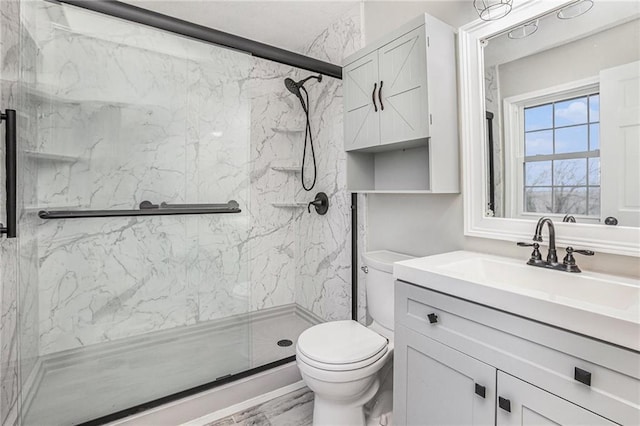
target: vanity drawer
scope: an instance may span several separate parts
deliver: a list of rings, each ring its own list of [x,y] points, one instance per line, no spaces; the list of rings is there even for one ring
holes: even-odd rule
[[[528,382],[621,424],[640,424],[640,354],[635,352],[468,301],[433,291],[397,280],[395,298],[395,325],[402,325]]]

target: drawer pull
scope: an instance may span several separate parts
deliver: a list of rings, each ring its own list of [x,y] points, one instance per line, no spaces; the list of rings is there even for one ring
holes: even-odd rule
[[[575,367],[574,370],[574,378],[575,380],[584,384],[588,386],[591,386],[591,373],[585,370]]]
[[[479,396],[483,398],[487,397],[486,396],[486,387],[476,383],[475,386],[475,393]]]
[[[431,313],[427,315],[428,319],[431,324],[437,323],[438,321],[438,317],[435,313]]]
[[[508,412],[511,412],[511,407],[510,400],[502,397],[499,397],[498,400],[498,404],[500,408]]]

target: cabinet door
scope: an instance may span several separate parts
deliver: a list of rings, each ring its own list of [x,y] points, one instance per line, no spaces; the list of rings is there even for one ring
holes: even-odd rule
[[[378,81],[378,59],[377,52],[373,52],[345,67],[343,71],[344,121],[345,151],[374,146],[380,144],[379,111],[379,103],[377,99]],[[374,102],[374,94],[376,97]]]
[[[395,331],[394,378],[394,424],[413,426],[444,425],[493,425],[495,420],[495,379],[496,370],[492,367],[453,349],[396,324]]]
[[[498,370],[498,379],[497,383],[498,395],[496,399],[497,420],[496,425],[501,426],[529,425],[533,426],[550,425],[614,425],[616,424],[579,406],[530,384]],[[506,409],[507,404],[510,411]]]
[[[429,136],[429,122],[428,109],[425,28],[421,26],[379,49],[379,69],[381,92],[381,103],[384,108],[380,114],[380,131],[382,144],[425,138]]]

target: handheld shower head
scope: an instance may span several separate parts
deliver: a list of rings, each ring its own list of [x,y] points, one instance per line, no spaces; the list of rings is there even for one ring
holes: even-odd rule
[[[315,78],[318,82],[322,82],[322,74],[317,76],[310,76],[300,81],[296,82],[290,78],[285,78],[284,83],[286,88],[292,93],[302,100],[302,97],[300,92],[300,88],[310,79]]]
[[[301,86],[290,78],[285,78],[284,82],[285,86],[292,94],[296,95],[303,104],[304,106],[304,101],[301,94],[300,89]]]
[[[284,82],[285,86],[290,92],[298,97],[306,117],[305,136],[301,172],[301,180],[303,188],[307,191],[311,190],[315,186],[317,175],[317,169],[315,153],[309,115],[309,95],[303,85],[310,79],[315,78],[318,82],[322,82],[322,75],[313,76],[313,75],[296,82],[290,78],[285,78]],[[307,149],[307,139],[309,142],[313,163],[314,172],[313,181],[309,187],[306,186],[305,179],[305,161]],[[304,92],[306,98],[306,102],[301,93]]]

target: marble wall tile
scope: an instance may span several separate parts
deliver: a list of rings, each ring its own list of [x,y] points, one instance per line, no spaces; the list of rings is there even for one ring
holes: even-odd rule
[[[321,84],[309,85],[314,136],[314,140],[317,145],[318,174],[317,187],[307,197],[311,200],[316,191],[325,191],[329,197],[331,207],[325,216],[302,214],[297,227],[300,247],[297,261],[296,302],[327,320],[351,318],[351,207],[350,195],[346,190],[346,155],[343,148],[343,129],[342,86],[341,81],[326,77]],[[342,63],[342,58],[352,53],[360,47],[360,17],[358,8],[354,8],[353,13],[340,19],[317,37],[307,48],[306,53],[336,63]]]
[[[37,307],[40,355],[148,332],[295,302],[328,320],[350,317],[350,196],[346,191],[345,158],[342,146],[342,98],[340,81],[326,77],[321,84],[309,84],[319,172],[316,189],[308,194],[300,188],[299,173],[276,170],[275,166],[301,164],[303,116],[298,100],[284,88],[284,77],[300,78],[308,72],[215,47],[122,22],[106,26],[105,18],[75,11],[61,14],[59,5],[43,4],[26,23],[39,51],[32,72],[38,79],[28,89],[38,132],[31,150],[75,157],[49,165],[37,157],[25,160],[36,178],[30,201],[35,206],[65,206],[87,208],[132,208],[143,200],[205,203],[237,200],[244,212],[237,215],[39,221],[32,212],[38,259],[37,292],[29,297]],[[306,51],[336,64],[360,45],[358,7],[352,16],[344,17],[317,37]],[[321,189],[329,194],[332,208],[326,216],[309,215],[304,208],[278,208],[272,202],[309,202]],[[64,18],[75,23],[72,30],[62,22],[50,29],[49,20]]]
[[[19,364],[20,352],[18,332],[18,280],[19,248],[17,239],[10,239],[0,236],[0,424],[5,425],[18,424],[20,404],[19,389],[20,375]],[[19,36],[20,9],[18,1],[8,0],[0,3],[0,108],[5,109],[9,108],[18,109],[19,53],[20,49]],[[0,187],[4,188],[6,174],[2,173],[0,179]],[[3,190],[0,202],[2,206],[6,205],[5,195]],[[4,158],[4,144],[0,144],[0,158]],[[2,223],[6,219],[2,214]]]

